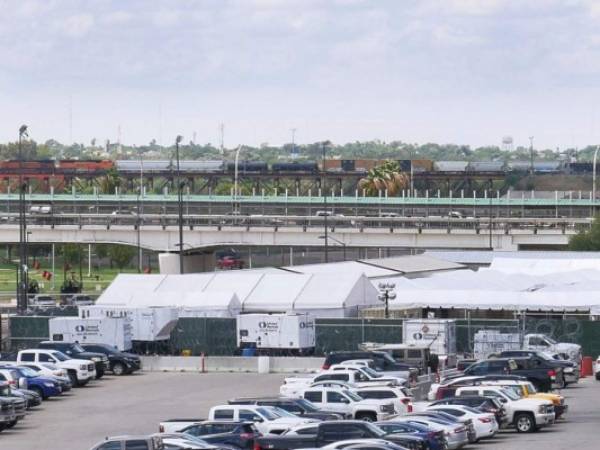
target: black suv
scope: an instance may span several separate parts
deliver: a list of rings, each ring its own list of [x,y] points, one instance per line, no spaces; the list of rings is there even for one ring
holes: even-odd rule
[[[552,388],[554,384],[561,388],[564,387],[563,367],[558,364],[533,358],[499,358],[481,361],[470,366],[464,371],[464,376],[475,376],[495,374],[506,374],[522,376],[526,378],[540,391],[545,392],[549,392]]]
[[[186,433],[198,437],[207,442],[214,445],[224,444],[240,450],[253,450],[255,439],[261,436],[252,422],[218,421],[203,421],[189,426],[181,430],[182,433]]]
[[[313,404],[309,401],[302,398],[270,397],[247,397],[243,398],[238,398],[228,401],[229,404],[236,405],[240,405],[244,404],[251,405],[257,405],[278,407],[294,415],[321,420],[335,420],[344,419],[343,415],[332,411],[326,411],[320,410]]]
[[[38,344],[38,348],[43,349],[56,350],[61,352],[72,358],[90,360],[94,362],[96,371],[96,378],[99,379],[104,375],[105,371],[109,369],[109,361],[105,354],[86,351],[78,342],[73,343],[58,341],[45,341]]]
[[[80,345],[87,351],[98,353],[105,355],[108,359],[110,368],[114,375],[119,375],[130,374],[141,369],[141,361],[138,355],[131,353],[119,351],[118,349],[106,344],[93,344],[85,343]]]

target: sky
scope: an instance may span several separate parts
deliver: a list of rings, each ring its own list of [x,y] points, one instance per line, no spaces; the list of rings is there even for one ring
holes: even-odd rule
[[[219,125],[224,124],[224,146],[269,144],[290,143],[293,128],[298,144],[328,139],[337,144],[360,140],[453,143],[475,146],[500,145],[503,136],[512,136],[516,145],[528,146],[531,135],[536,148],[564,148],[599,143],[600,132],[600,0],[81,0],[0,0],[0,142],[15,140],[20,124],[28,124],[31,138],[40,141],[53,138],[63,142],[89,143],[93,139],[139,145],[155,140],[169,146],[178,134],[200,143],[219,143]]]

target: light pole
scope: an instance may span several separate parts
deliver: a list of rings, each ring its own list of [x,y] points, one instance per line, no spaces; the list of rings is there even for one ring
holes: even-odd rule
[[[389,318],[389,300],[392,300],[396,298],[396,294],[394,290],[395,288],[395,283],[387,282],[389,283],[381,282],[378,286],[379,292],[378,299],[383,302],[384,302],[385,306],[384,315],[386,319]]]
[[[593,180],[592,185],[593,183],[592,190],[592,217],[595,217],[595,212],[596,190],[596,167],[598,151],[600,150],[600,145],[595,147],[596,148],[594,152],[593,161]]]
[[[19,262],[17,296],[17,301],[19,313],[22,314],[27,310],[28,300],[28,286],[27,247],[26,238],[27,240],[25,205],[25,192],[26,188],[23,176],[23,164],[22,141],[23,137],[27,137],[27,125],[22,125],[19,129],[18,154],[19,164]]]
[[[232,212],[236,213],[238,209],[237,206],[238,184],[238,171],[239,155],[242,149],[242,145],[239,145],[236,150],[234,164],[234,198],[233,196],[234,204],[234,211]]]
[[[180,274],[184,274],[183,237],[183,193],[182,188],[180,168],[179,145],[182,140],[182,136],[178,135],[175,142],[176,146],[176,163],[178,195],[178,217],[179,239],[179,264]]]
[[[489,202],[489,249],[493,251],[492,232],[493,221],[492,216],[492,207],[493,209],[492,202],[492,190],[490,189],[488,190]]]
[[[324,237],[323,235],[324,243],[324,251],[325,263],[328,263],[329,258],[328,255],[328,220],[327,199],[327,195],[325,181],[325,166],[326,150],[326,146],[329,142],[321,142],[322,156],[322,180],[321,185],[324,207]]]
[[[534,136],[530,136],[529,138],[530,142],[530,172],[533,176],[534,170],[534,155],[533,144]]]

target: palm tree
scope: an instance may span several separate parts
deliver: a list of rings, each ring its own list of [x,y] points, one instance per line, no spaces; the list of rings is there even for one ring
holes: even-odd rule
[[[408,187],[410,183],[409,177],[406,173],[402,172],[397,162],[393,161],[386,161],[381,165],[371,169],[365,177],[360,180],[358,185],[360,189],[365,191],[367,195],[376,195],[387,190],[388,196],[394,196],[400,191]]]

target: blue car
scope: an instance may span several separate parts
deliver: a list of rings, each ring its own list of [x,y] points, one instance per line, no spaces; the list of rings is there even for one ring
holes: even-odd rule
[[[397,434],[410,435],[420,437],[427,441],[430,450],[446,450],[446,439],[443,431],[432,431],[429,427],[417,423],[401,422],[395,422],[392,420],[390,421],[379,422],[375,424],[388,434]]]
[[[27,381],[27,389],[35,392],[41,396],[44,400],[50,397],[60,395],[62,391],[57,380],[49,377],[41,376],[31,369],[25,367],[9,366],[0,366],[3,369],[9,369],[16,372],[19,378],[25,378]]]

